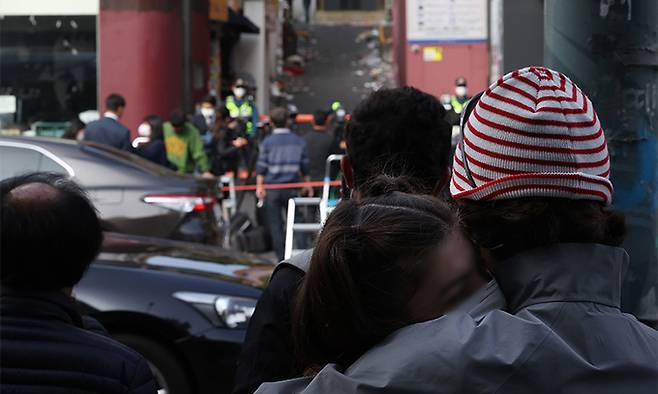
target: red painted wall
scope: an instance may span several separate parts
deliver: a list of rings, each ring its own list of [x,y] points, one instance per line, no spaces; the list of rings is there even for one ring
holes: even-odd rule
[[[488,44],[484,42],[471,43],[423,44],[414,45],[407,42],[406,31],[406,0],[395,0],[393,4],[392,12],[393,24],[393,59],[397,70],[396,78],[399,85],[410,85],[437,96],[444,94],[454,94],[454,82],[457,77],[462,76],[468,80],[470,94],[486,89],[488,85],[489,60],[488,49]],[[440,61],[426,62],[423,58],[423,47],[442,47],[443,59]]]
[[[443,44],[424,44],[416,45],[406,43],[406,84],[419,88],[438,97],[442,94],[454,94],[454,82],[456,78],[462,76],[467,78],[470,95],[488,88],[488,65],[489,59],[487,42],[477,43]],[[443,60],[439,61],[426,62],[423,58],[423,50],[426,46],[442,48]]]
[[[113,92],[125,96],[127,104],[125,112],[121,121],[136,135],[136,129],[146,115],[157,114],[166,120],[171,112],[182,107],[182,36],[180,11],[174,8],[167,10],[129,10],[101,9],[99,17],[99,111],[103,111],[105,97]],[[205,12],[192,12],[192,96],[195,101],[201,99],[206,93],[208,76],[209,34],[207,7]],[[201,88],[195,89],[194,77],[196,65],[202,66],[203,83]]]

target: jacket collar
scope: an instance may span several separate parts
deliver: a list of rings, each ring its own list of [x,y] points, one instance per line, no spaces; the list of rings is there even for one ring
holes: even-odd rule
[[[53,320],[60,321],[80,327],[84,327],[83,321],[78,309],[75,299],[61,292],[32,292],[3,288],[0,297],[0,315],[44,320]]]
[[[597,244],[562,243],[523,252],[497,264],[495,276],[506,299],[511,313],[515,313],[521,309],[534,304],[553,302],[592,302],[620,308],[621,283],[630,259],[624,249]]]
[[[288,128],[276,128],[271,132],[274,134],[284,134],[291,133],[291,130]]]
[[[103,117],[111,119],[118,122],[119,118],[115,113],[108,111],[106,111],[103,115]]]

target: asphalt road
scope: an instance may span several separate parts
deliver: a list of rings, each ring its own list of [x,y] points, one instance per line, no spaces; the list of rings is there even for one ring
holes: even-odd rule
[[[306,64],[305,73],[297,78],[299,84],[303,87],[304,91],[297,93],[292,101],[302,113],[311,113],[317,109],[328,108],[331,103],[336,100],[340,101],[349,112],[353,109],[369,90],[363,86],[368,80],[367,75],[356,75],[358,69],[366,72],[365,68],[358,65],[358,60],[369,52],[365,43],[356,43],[355,40],[360,33],[368,29],[367,27],[346,25],[311,25],[308,30],[313,42],[309,43],[313,58]],[[300,47],[307,46],[304,42],[300,40]],[[305,30],[301,26],[298,30]]]

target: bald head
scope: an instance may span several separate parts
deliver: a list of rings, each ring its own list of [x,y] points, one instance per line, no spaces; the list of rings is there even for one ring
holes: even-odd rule
[[[56,188],[45,183],[35,182],[19,186],[11,190],[8,195],[8,198],[16,203],[16,202],[33,203],[42,203],[46,204],[54,202],[61,195]]]
[[[61,175],[48,173],[35,173],[3,180],[0,184],[0,224],[1,228],[0,273],[2,287],[43,291],[58,290],[74,286],[80,279],[99,251],[102,241],[102,230],[95,209],[82,189],[74,182]]]

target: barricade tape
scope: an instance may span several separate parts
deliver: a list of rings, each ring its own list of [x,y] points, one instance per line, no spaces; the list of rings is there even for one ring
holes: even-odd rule
[[[264,184],[264,189],[268,190],[275,189],[287,189],[309,187],[320,187],[324,186],[325,182],[323,181],[312,181],[310,182],[287,183],[279,184]],[[228,191],[232,190],[239,191],[245,191],[256,190],[257,186],[254,184],[250,185],[225,186],[221,187],[221,191]],[[342,181],[336,180],[328,182],[330,186],[340,186]]]

